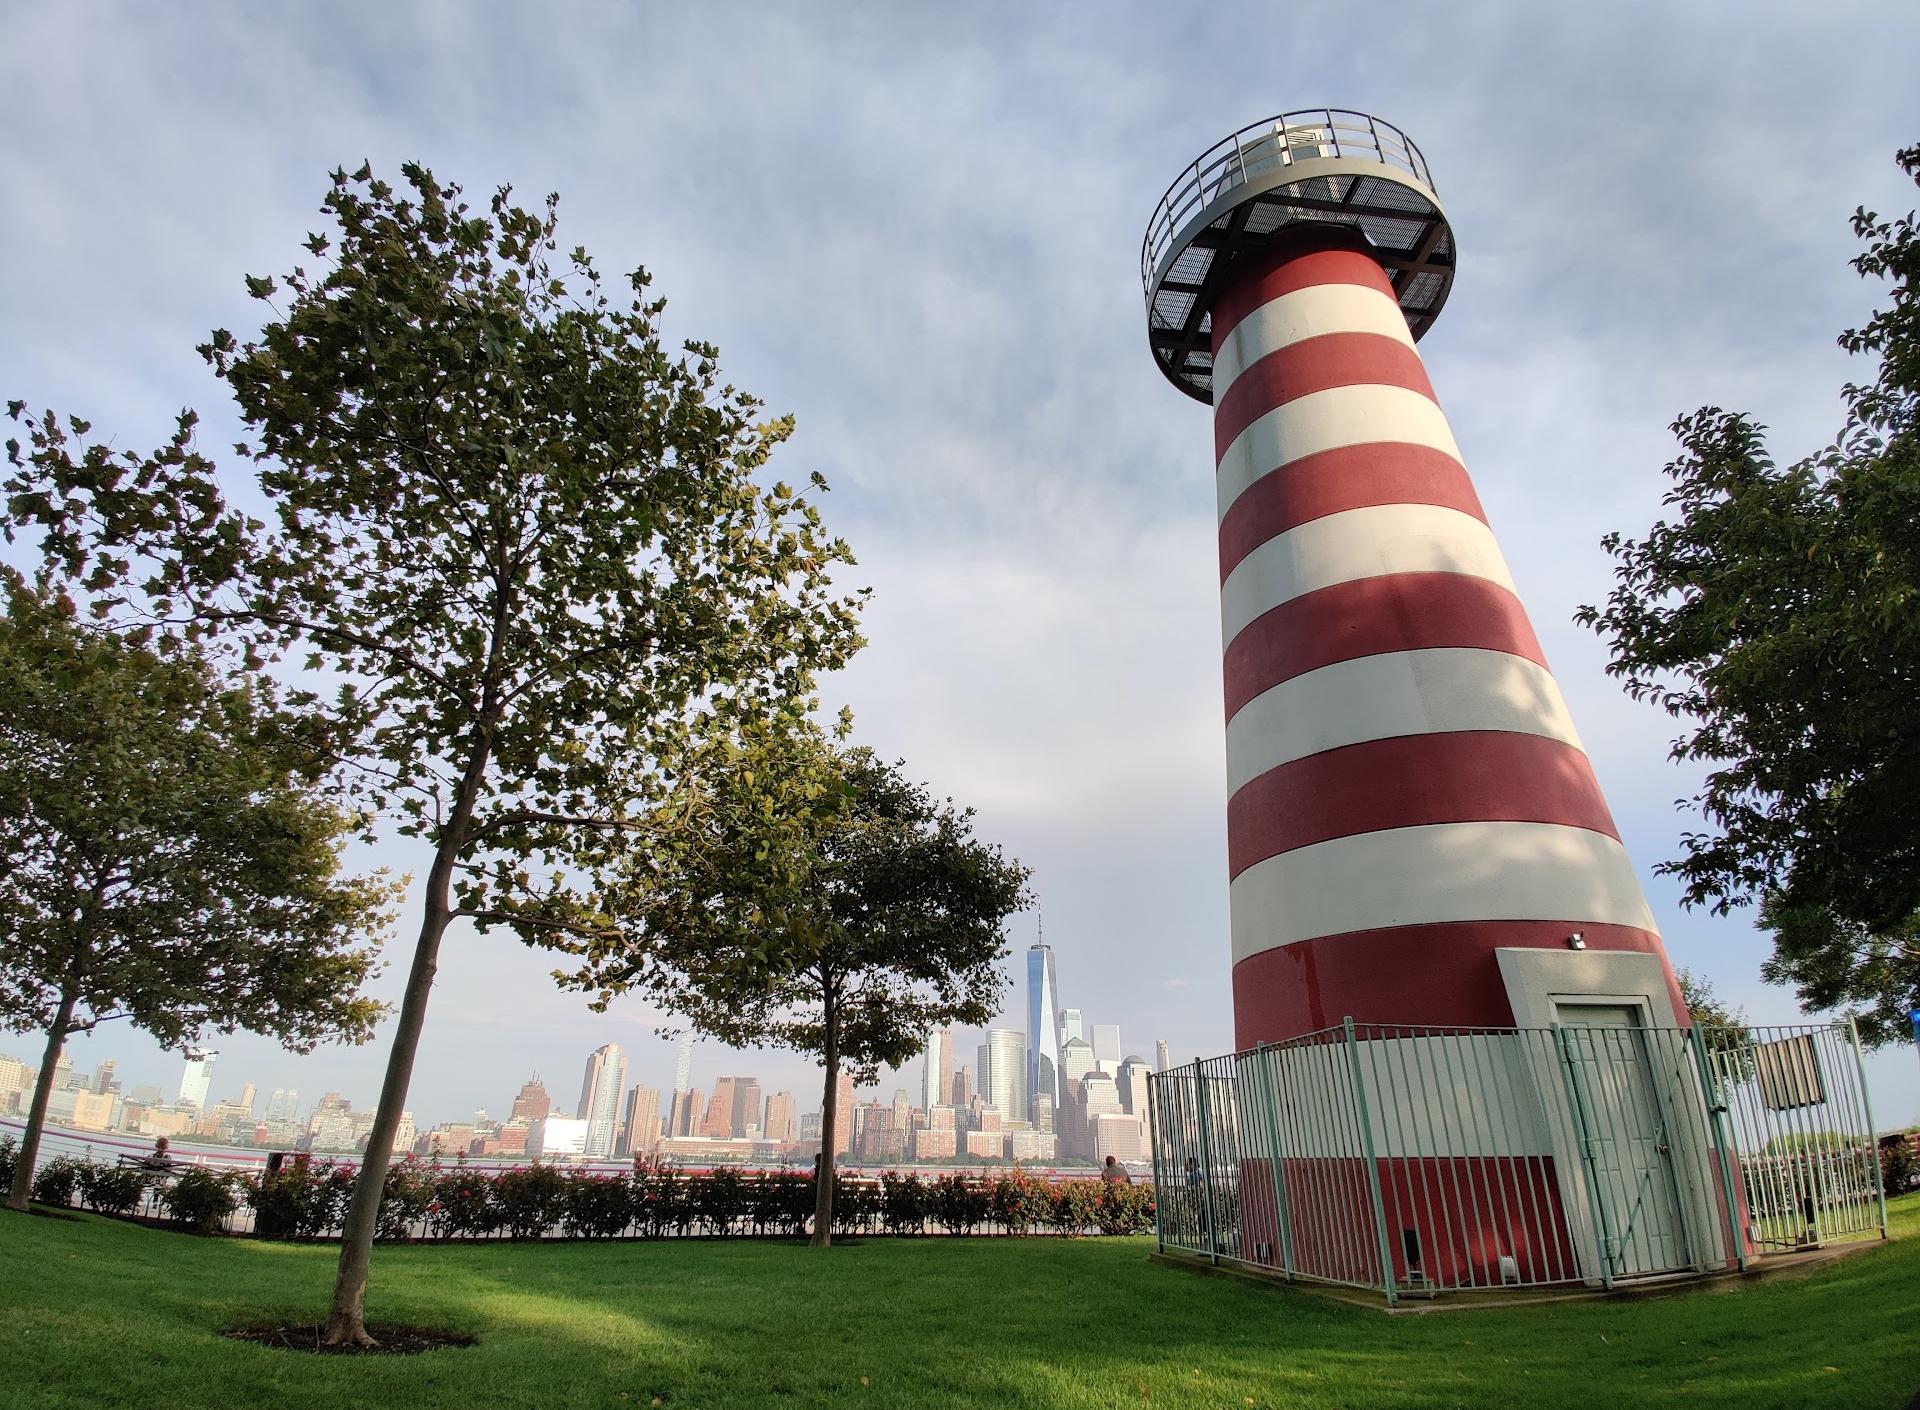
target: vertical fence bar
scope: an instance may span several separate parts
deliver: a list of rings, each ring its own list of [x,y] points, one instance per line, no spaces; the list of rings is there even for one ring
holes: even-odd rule
[[[1203,1221],[1209,1258],[1217,1266],[1219,1259],[1219,1249],[1214,1227],[1212,1188],[1212,1166],[1210,1150],[1208,1105],[1205,1072],[1202,1064],[1197,1061],[1194,1065],[1196,1080],[1197,1123],[1200,1179],[1198,1196],[1202,1203]]]
[[[1883,1241],[1890,1237],[1885,1192],[1885,1176],[1880,1157],[1878,1131],[1874,1121],[1856,1021],[1850,1014],[1847,1020],[1854,1064],[1858,1079],[1861,1106],[1866,1128],[1867,1146],[1870,1171],[1877,1197],[1880,1235]]]
[[[1348,1015],[1343,1022],[1345,1041],[1354,1086],[1356,1111],[1377,1236],[1382,1288],[1389,1307],[1397,1301],[1389,1236],[1387,1232],[1376,1155],[1371,1133],[1367,1098],[1359,1061],[1354,1021]]]
[[[1570,1050],[1569,1036],[1562,1025],[1554,1023],[1552,1029],[1566,1084],[1566,1093],[1574,1118],[1575,1144],[1581,1160],[1582,1173],[1594,1222],[1594,1240],[1599,1257],[1602,1285],[1610,1290],[1613,1285],[1613,1261],[1612,1238],[1605,1210],[1605,1201],[1601,1198],[1581,1086],[1576,1065]]]
[[[1281,1260],[1283,1276],[1290,1281],[1294,1275],[1291,1230],[1284,1171],[1278,1106],[1270,1051],[1264,1043],[1257,1047],[1254,1061],[1260,1073],[1271,1182],[1275,1207],[1276,1239]]]
[[[1740,1207],[1733,1182],[1725,1125],[1726,1107],[1713,1077],[1704,1037],[1698,1027],[1687,1029],[1686,1040],[1695,1055],[1709,1129],[1714,1148],[1724,1206],[1724,1218],[1737,1268],[1744,1272],[1748,1266],[1747,1239],[1737,1217]]]
[[[1154,1233],[1157,1253],[1164,1254],[1165,1248],[1164,1229],[1162,1221],[1167,1188],[1164,1176],[1160,1132],[1165,1128],[1158,1109],[1163,1089],[1159,1073],[1149,1072],[1147,1076],[1150,1156],[1154,1179]]]

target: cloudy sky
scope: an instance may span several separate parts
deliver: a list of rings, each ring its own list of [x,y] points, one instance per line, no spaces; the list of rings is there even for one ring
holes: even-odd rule
[[[1815,450],[1837,428],[1841,382],[1864,375],[1833,344],[1879,297],[1850,270],[1852,208],[1912,205],[1891,153],[1920,137],[1910,69],[1920,14],[1884,4],[1539,6],[1466,2],[1442,6],[633,5],[3,6],[9,52],[0,62],[0,389],[88,416],[128,446],[156,444],[182,404],[202,411],[210,448],[229,442],[229,409],[192,347],[213,326],[256,326],[240,277],[293,264],[334,165],[420,160],[479,195],[510,182],[530,201],[560,191],[565,242],[587,244],[605,269],[648,266],[675,334],[717,342],[731,379],[799,418],[784,470],[821,470],[835,487],[826,508],[875,591],[865,655],[827,693],[855,709],[860,737],[979,812],[978,829],[1032,865],[1065,1002],[1121,1027],[1129,1052],[1165,1037],[1181,1059],[1230,1047],[1219,646],[1208,411],[1167,387],[1147,355],[1138,281],[1139,239],[1152,203],[1185,162],[1229,130],[1285,109],[1329,102],[1390,118],[1423,147],[1463,250],[1452,302],[1421,350],[1664,929],[1672,955],[1763,1021],[1794,1021],[1793,996],[1758,983],[1765,945],[1745,921],[1684,912],[1653,864],[1675,853],[1691,778],[1665,760],[1673,722],[1621,696],[1572,611],[1606,592],[1605,529],[1640,532],[1658,515],[1673,416],[1706,403],[1754,411],[1787,459]],[[412,1095],[422,1124],[504,1106],[532,1069],[571,1102],[589,1049],[619,1040],[638,1079],[670,1083],[671,1047],[637,1005],[596,1017],[545,978],[552,965],[508,938],[461,935],[447,946]],[[385,1044],[295,1058],[244,1036],[223,1043],[215,1095],[254,1083],[373,1099]],[[817,1081],[799,1061],[702,1047],[696,1083],[736,1070],[817,1101]],[[177,1081],[179,1060],[117,1031],[75,1045],[79,1067],[114,1055],[128,1081]],[[1920,1067],[1909,1049],[1873,1060],[1881,1121],[1920,1119]],[[369,859],[420,873],[417,854],[390,844]],[[0,1050],[32,1057],[38,1040],[0,1036]]]

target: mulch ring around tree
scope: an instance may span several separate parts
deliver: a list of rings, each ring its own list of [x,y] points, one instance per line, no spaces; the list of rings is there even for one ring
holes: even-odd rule
[[[237,1328],[223,1332],[224,1337],[279,1349],[310,1353],[348,1355],[412,1355],[445,1348],[473,1346],[477,1339],[469,1334],[433,1328],[396,1324],[369,1323],[366,1329],[378,1345],[370,1347],[349,1344],[332,1346],[322,1344],[323,1325],[283,1325]]]

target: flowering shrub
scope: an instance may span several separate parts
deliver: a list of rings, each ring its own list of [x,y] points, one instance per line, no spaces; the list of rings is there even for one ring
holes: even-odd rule
[[[77,1184],[83,1202],[90,1210],[109,1215],[125,1215],[138,1206],[145,1193],[147,1181],[145,1172],[133,1166],[86,1163],[80,1167]]]
[[[1095,1225],[1101,1192],[1097,1183],[1091,1181],[1077,1180],[1041,1188],[1046,1189],[1050,1206],[1047,1213],[1047,1226],[1061,1234],[1071,1236]]]
[[[238,1206],[240,1201],[232,1175],[202,1166],[187,1166],[170,1183],[160,1187],[158,1199],[170,1218],[193,1232],[205,1234],[215,1232]]]
[[[439,1237],[466,1237],[483,1235],[498,1229],[505,1220],[494,1194],[497,1181],[521,1172],[508,1172],[498,1177],[490,1177],[459,1166],[438,1176],[434,1184],[434,1198],[430,1205],[429,1229]]]
[[[493,1177],[493,1196],[499,1224],[504,1224],[513,1240],[538,1238],[561,1222],[567,1210],[567,1180],[556,1168],[535,1163],[527,1168],[507,1171]]]
[[[60,1156],[42,1163],[35,1172],[30,1191],[32,1199],[43,1205],[70,1206],[84,1163],[71,1156]]]
[[[386,1241],[405,1241],[412,1238],[415,1227],[424,1227],[435,1199],[438,1169],[435,1163],[411,1155],[389,1166],[383,1187],[381,1203],[376,1218],[376,1239]],[[344,1200],[341,1206],[342,1218],[346,1208]]]
[[[910,1173],[904,1175],[889,1171],[881,1176],[881,1217],[888,1232],[895,1235],[924,1233],[931,1206],[929,1186],[916,1174]]]
[[[1023,1234],[1036,1227],[1044,1227],[1050,1220],[1052,1200],[1047,1186],[1016,1165],[994,1183],[992,1198],[993,1217],[1008,1234]]]
[[[992,1189],[984,1179],[957,1172],[940,1175],[933,1183],[930,1205],[932,1216],[948,1234],[971,1234],[989,1219],[993,1208]]]
[[[620,1175],[598,1175],[580,1173],[563,1180],[563,1221],[566,1232],[571,1236],[585,1238],[609,1238],[622,1234],[633,1221],[635,1184],[631,1177]]]

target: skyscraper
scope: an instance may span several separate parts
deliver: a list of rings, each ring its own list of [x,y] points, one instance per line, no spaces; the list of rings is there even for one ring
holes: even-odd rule
[[[266,1122],[291,1121],[296,1117],[298,1102],[298,1089],[286,1089],[276,1088],[269,1099],[264,1118]]]
[[[754,1136],[758,1134],[761,1118],[760,1091],[756,1077],[741,1077],[735,1079],[733,1103],[731,1115],[731,1135],[737,1138]]]
[[[91,1087],[92,1093],[105,1094],[115,1090],[117,1085],[114,1075],[116,1063],[113,1058],[103,1060],[96,1071]]]
[[[1164,1073],[1170,1069],[1170,1051],[1166,1039],[1156,1040],[1156,1071]]]
[[[595,1050],[586,1063],[577,1116],[588,1123],[584,1153],[591,1157],[609,1157],[613,1154],[620,1101],[624,1085],[625,1061],[618,1043],[608,1043]]]
[[[965,1110],[971,1103],[974,1093],[973,1068],[963,1064],[953,1077],[950,1104],[958,1110]]]
[[[951,1096],[953,1056],[951,1028],[942,1028],[930,1032],[923,1058],[923,1086],[922,1107],[929,1110],[936,1106],[947,1104]]]
[[[1052,1094],[1057,1107],[1059,1092],[1059,1041],[1055,1021],[1057,998],[1053,952],[1044,942],[1036,941],[1027,952],[1027,1018],[1029,1047],[1020,1109],[1007,1114],[1009,1119],[1028,1119],[1026,1096],[1043,1091]]]
[[[987,1041],[982,1047],[982,1093],[984,1100],[1007,1122],[1028,1120],[1029,1111],[1027,1083],[1028,1067],[1028,1047],[1026,1035],[1013,1030],[993,1029],[987,1032]],[[1051,1011],[1049,1006],[1042,1012],[1051,1027]],[[1049,1075],[1053,1060],[1049,1057]]]
[[[1062,1009],[1059,1015],[1059,1039],[1063,1042],[1069,1039],[1086,1037],[1082,1011],[1076,1008]]]
[[[700,1133],[710,1139],[729,1139],[734,1133],[736,1086],[741,1079],[730,1076],[723,1076],[717,1079],[706,1110],[705,1118]]]
[[[681,1035],[677,1047],[675,1073],[675,1092],[691,1091],[691,1074],[694,1043],[694,1036],[690,1031]]]
[[[836,1087],[836,1109],[833,1152],[836,1157],[850,1150],[853,1131],[854,1097],[854,1084],[850,1074],[843,1070],[838,1076]]]
[[[203,1049],[187,1049],[186,1063],[179,1089],[179,1103],[202,1109],[206,1108],[214,1060],[218,1055],[216,1051]]]
[[[697,1090],[690,1089],[674,1093],[670,1134],[677,1139],[700,1135],[703,1120],[704,1106],[702,1094]]]
[[[794,1143],[798,1135],[795,1117],[795,1099],[791,1092],[782,1091],[771,1094],[766,1100],[762,1134],[764,1140],[785,1145]]]
[[[660,1092],[654,1088],[637,1085],[630,1089],[624,1102],[615,1150],[615,1156],[633,1156],[647,1154],[657,1145],[661,1134],[660,1107]]]
[[[1117,1070],[1121,1058],[1120,1031],[1117,1025],[1095,1024],[1091,1030],[1091,1043],[1097,1070],[1112,1074]]]
[[[522,1087],[512,1103],[508,1119],[532,1121],[543,1119],[551,1113],[552,1105],[551,1098],[536,1072]]]

